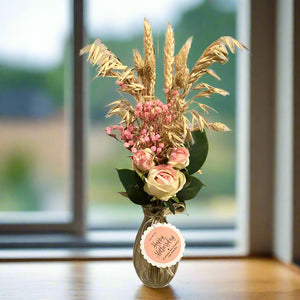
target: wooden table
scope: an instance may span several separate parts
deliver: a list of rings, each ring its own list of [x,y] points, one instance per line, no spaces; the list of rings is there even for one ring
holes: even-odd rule
[[[17,300],[28,299],[32,300],[107,299],[153,299],[157,300],[180,299],[188,300],[193,299],[214,299],[218,300],[237,299],[289,300],[291,299],[300,300],[300,274],[297,269],[290,268],[274,260],[268,259],[202,259],[198,260],[183,260],[180,264],[178,271],[170,286],[162,289],[151,289],[142,285],[136,275],[131,261],[76,261],[54,262],[6,262],[0,263],[0,300],[11,299]]]

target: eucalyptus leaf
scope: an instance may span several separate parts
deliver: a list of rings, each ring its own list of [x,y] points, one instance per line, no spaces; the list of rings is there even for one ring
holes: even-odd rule
[[[182,202],[186,200],[189,200],[194,198],[198,193],[204,185],[199,179],[193,176],[187,175],[185,176],[189,177],[189,182],[186,183],[182,190],[179,191],[176,195],[178,199]]]
[[[209,146],[208,147],[208,142],[206,134],[204,130],[202,131],[198,130],[192,132],[193,140],[194,138],[194,143],[190,145],[189,149],[190,155],[190,162],[188,166],[186,168],[190,175],[196,172],[201,168],[205,161],[207,157]]]
[[[142,179],[140,177],[135,171],[127,169],[122,169],[118,170],[117,168],[118,175],[120,180],[123,185],[130,200],[134,203],[140,205],[145,205],[150,204],[150,198],[151,198],[144,190],[144,183]]]

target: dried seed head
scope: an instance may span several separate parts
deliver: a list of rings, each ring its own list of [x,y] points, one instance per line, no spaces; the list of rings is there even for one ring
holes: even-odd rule
[[[148,94],[149,95],[153,96],[154,94],[155,82],[156,77],[155,70],[155,53],[153,44],[152,31],[151,27],[149,23],[145,18],[144,21],[144,68],[143,72],[144,78],[144,85],[146,86]]]
[[[138,75],[142,80],[143,76],[144,61],[140,54],[138,50],[134,49],[133,51],[134,63],[134,67],[137,72]]]
[[[173,71],[174,57],[174,49],[175,45],[174,36],[173,30],[170,24],[168,24],[165,37],[164,58],[164,87],[165,89],[169,89],[169,92],[172,88]]]
[[[231,131],[225,124],[219,123],[209,123],[209,128],[210,128],[216,131],[223,131],[227,132]]]
[[[192,42],[192,37],[190,37],[183,46],[177,55],[176,54],[175,61],[175,68],[176,72],[180,71],[183,68],[187,66],[187,61],[189,52]]]

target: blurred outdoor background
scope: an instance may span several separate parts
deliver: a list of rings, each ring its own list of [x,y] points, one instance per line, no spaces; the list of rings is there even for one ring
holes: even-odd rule
[[[0,52],[0,216],[13,212],[28,214],[32,212],[54,212],[58,215],[71,211],[70,190],[70,166],[71,150],[69,122],[70,118],[72,66],[72,29],[71,0],[42,1],[32,0],[24,1],[13,0],[0,2],[0,23],[1,27]],[[151,2],[151,8],[143,6],[143,1],[126,1],[126,8],[124,1],[95,1],[89,0],[87,4],[85,27],[89,43],[98,37],[116,54],[125,65],[133,66],[132,49],[143,50],[143,21],[144,15],[152,25],[156,54],[157,69],[156,96],[163,101],[163,60],[164,32],[168,21],[173,25],[177,53],[188,37],[194,36],[188,62],[190,69],[208,45],[221,36],[228,35],[236,37],[236,28],[237,0],[223,1],[218,0],[156,1]],[[113,119],[105,119],[107,109],[106,105],[120,97],[113,79],[93,79],[95,71],[88,65],[89,74],[88,109],[89,120],[87,160],[88,164],[87,207],[89,225],[95,227],[135,226],[141,222],[141,208],[118,194],[123,189],[118,179],[115,168],[130,168],[129,153],[119,143],[105,135],[104,127],[119,122]],[[223,66],[213,64],[212,69],[222,78],[221,82],[204,76],[202,81],[229,91],[230,95],[226,97],[216,95],[202,101],[218,110],[219,114],[211,113],[211,119],[224,123],[231,129],[231,133],[208,133],[210,148],[208,158],[203,168],[203,174],[198,176],[206,185],[195,199],[187,201],[187,211],[190,216],[184,215],[171,220],[172,223],[190,226],[205,224],[229,224],[235,221],[236,207],[235,186],[236,116],[236,57],[231,54],[229,63]]]

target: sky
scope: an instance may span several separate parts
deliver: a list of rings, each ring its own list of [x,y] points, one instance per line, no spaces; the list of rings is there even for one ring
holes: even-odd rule
[[[72,15],[71,16],[72,0],[0,0],[0,26],[1,30],[0,39],[0,62],[27,67],[33,67],[41,68],[50,67],[61,62],[63,53],[63,46],[68,36],[70,36]],[[86,26],[89,34],[101,38],[109,38],[123,39],[131,35],[135,35],[143,30],[143,18],[146,17],[152,25],[154,31],[164,31],[167,23],[176,24],[182,14],[203,2],[205,0],[125,0],[86,0],[86,18],[87,22]],[[235,0],[226,0],[226,7],[230,9]],[[213,0],[217,3],[221,0]]]

